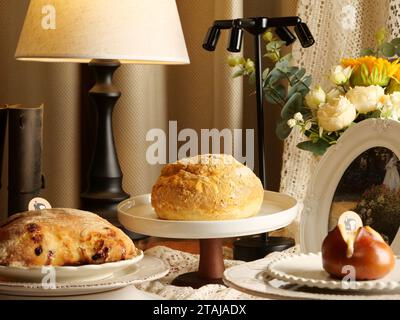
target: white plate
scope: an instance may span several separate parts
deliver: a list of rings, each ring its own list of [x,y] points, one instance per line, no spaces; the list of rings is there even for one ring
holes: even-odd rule
[[[269,276],[292,284],[328,289],[349,290],[391,290],[400,288],[400,262],[397,258],[394,270],[388,275],[381,279],[370,281],[353,281],[351,283],[333,279],[323,268],[322,263],[322,258],[321,254],[311,254],[279,255],[269,264],[266,271]]]
[[[105,292],[128,286],[156,280],[165,276],[169,273],[169,269],[161,259],[154,257],[145,255],[143,259],[136,264],[127,267],[114,273],[106,279],[94,281],[59,283],[55,283],[54,287],[50,288],[38,283],[4,282],[0,282],[0,294],[5,295],[30,296],[42,297],[63,296],[69,296],[89,294]]]
[[[181,221],[163,220],[159,219],[151,205],[151,197],[149,194],[135,197],[122,202],[118,207],[118,218],[122,225],[129,230],[138,233],[152,236],[169,238],[194,239],[222,238],[251,235],[276,230],[287,226],[296,218],[298,210],[297,200],[285,194],[265,191],[263,203],[259,214],[253,217],[244,219],[217,221]]]
[[[263,259],[243,264],[229,268],[224,273],[224,281],[226,285],[242,292],[268,299],[291,299],[336,300],[400,300],[400,290],[387,291],[375,290],[361,291],[339,290],[312,288],[305,286],[295,285],[279,280],[270,278],[266,272],[267,267],[271,263],[272,259],[268,257]]]
[[[107,263],[96,265],[71,266],[55,267],[34,267],[30,268],[26,267],[14,267],[0,266],[0,279],[9,281],[22,282],[30,282],[41,283],[44,277],[51,272],[54,272],[58,283],[76,281],[91,281],[104,279],[111,276],[115,272],[133,265],[141,260],[144,256],[141,250],[139,255],[129,260],[119,261],[120,262]]]

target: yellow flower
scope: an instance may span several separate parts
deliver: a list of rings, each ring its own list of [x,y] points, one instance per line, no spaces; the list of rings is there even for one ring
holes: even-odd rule
[[[246,60],[242,57],[233,55],[229,55],[227,59],[228,65],[231,67],[235,67],[239,65],[242,65],[246,63]]]
[[[350,67],[353,69],[353,73],[350,79],[352,86],[365,86],[376,85],[384,87],[388,85],[391,78],[394,78],[396,73],[400,71],[400,65],[398,60],[391,62],[383,58],[379,58],[371,56],[365,56],[355,59],[350,58],[346,59],[343,59],[341,63],[343,67]]]
[[[264,41],[268,43],[272,41],[273,41],[274,37],[274,35],[272,31],[270,30],[272,29],[267,29],[263,35],[263,37]]]
[[[393,76],[387,88],[386,89],[387,93],[390,94],[395,92],[400,91],[400,68]]]

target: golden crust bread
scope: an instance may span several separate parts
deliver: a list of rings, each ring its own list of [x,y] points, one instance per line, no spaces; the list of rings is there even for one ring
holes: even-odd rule
[[[261,182],[251,170],[237,161],[232,156],[212,154],[214,155],[203,155],[181,160],[165,166],[152,190],[151,204],[160,218],[170,220],[224,220],[245,218],[258,214],[263,200],[264,192]]]
[[[130,259],[139,254],[130,238],[119,229],[97,215],[89,212],[71,209],[49,209],[38,211],[32,211],[16,214],[0,225],[0,266],[30,267],[50,265],[55,266],[76,266],[88,264],[99,264]]]

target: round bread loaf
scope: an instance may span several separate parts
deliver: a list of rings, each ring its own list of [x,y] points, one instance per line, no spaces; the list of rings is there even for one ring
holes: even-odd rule
[[[54,266],[76,266],[90,264],[100,264],[131,259],[141,253],[136,249],[132,240],[119,229],[112,225],[107,221],[95,214],[88,212],[72,209],[48,209],[39,211],[30,211],[14,215],[0,225],[0,266],[27,267],[32,267],[49,265]]]
[[[261,182],[252,170],[237,161],[230,155],[211,154],[213,155],[203,155],[181,160],[165,166],[152,190],[152,204],[159,218],[169,220],[227,220],[244,218],[256,215],[259,211],[263,200],[264,192]]]

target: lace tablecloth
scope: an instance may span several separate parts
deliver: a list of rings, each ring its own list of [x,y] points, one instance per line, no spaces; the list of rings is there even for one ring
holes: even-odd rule
[[[207,285],[198,289],[194,289],[190,287],[178,287],[170,284],[174,278],[182,274],[198,270],[199,256],[175,250],[163,246],[159,246],[147,250],[146,254],[161,258],[170,268],[170,273],[162,279],[149,283],[142,284],[137,286],[138,289],[154,294],[158,295],[165,299],[180,300],[252,300],[261,298],[249,295],[223,285]],[[225,267],[228,268],[243,263],[242,261],[225,260]],[[224,248],[224,255],[230,257],[229,249]],[[297,251],[297,247],[288,250]],[[273,253],[268,257],[273,256]]]

